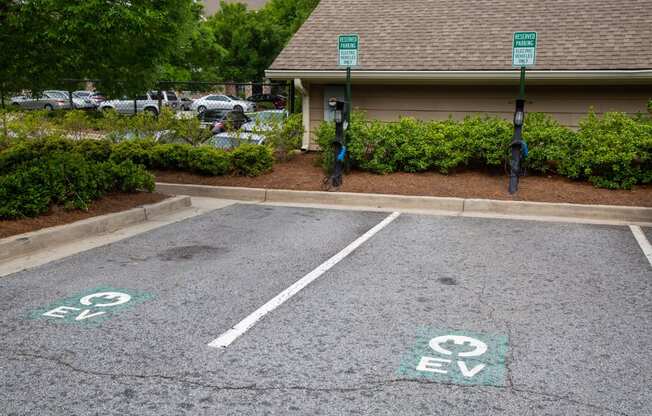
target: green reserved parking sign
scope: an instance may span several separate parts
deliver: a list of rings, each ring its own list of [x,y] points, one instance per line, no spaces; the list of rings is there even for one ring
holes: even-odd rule
[[[338,36],[339,66],[347,67],[358,66],[358,56],[359,36],[356,34],[346,34]]]
[[[512,55],[513,59],[512,66],[517,67],[535,66],[536,57],[537,37],[537,32],[515,32],[513,36],[513,50]]]
[[[424,378],[447,384],[470,385],[504,386],[506,378],[506,366],[505,362],[508,346],[508,337],[502,335],[488,334],[471,331],[419,328],[415,345],[404,357],[397,372],[399,376],[414,379]]]

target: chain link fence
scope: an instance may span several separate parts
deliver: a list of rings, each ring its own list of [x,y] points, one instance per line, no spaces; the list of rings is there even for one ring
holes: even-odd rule
[[[8,95],[7,91],[1,90],[0,105],[4,108],[12,108],[18,110],[65,110],[74,109],[94,111],[106,111],[113,110],[120,114],[131,115],[146,112],[156,116],[165,108],[178,112],[193,112],[200,114],[209,111],[216,113],[224,113],[231,111],[253,112],[264,110],[284,110],[291,114],[296,111],[294,85],[290,83],[239,83],[199,81],[160,81],[155,88],[130,96],[125,95],[115,96],[104,94],[101,80],[83,79],[65,79],[51,89],[33,92],[28,90]]]

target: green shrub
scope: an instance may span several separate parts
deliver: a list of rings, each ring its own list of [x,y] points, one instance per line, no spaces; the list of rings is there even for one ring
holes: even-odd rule
[[[331,148],[331,144],[335,136],[335,123],[324,121],[317,126],[313,133],[315,137],[315,140],[322,150],[320,155],[322,168],[329,173],[332,169],[334,158]]]
[[[110,176],[112,186],[110,190],[116,190],[124,192],[134,192],[138,190],[142,190],[150,192],[154,191],[155,187],[155,180],[153,175],[149,173],[141,166],[137,165],[130,161],[125,161],[119,164],[108,162],[102,164],[102,171],[107,172]]]
[[[0,219],[7,219],[25,217],[33,217],[47,211],[50,205],[51,195],[48,188],[43,185],[42,172],[39,166],[32,166],[26,168],[20,169],[9,175],[4,176],[0,176],[0,206]]]
[[[61,123],[61,127],[70,134],[77,140],[81,139],[83,132],[91,127],[91,123],[89,118],[87,112],[79,110],[73,110],[65,113],[65,114]]]
[[[270,147],[262,145],[242,144],[230,152],[231,164],[231,169],[235,174],[245,176],[257,176],[272,169],[274,161],[273,153]]]
[[[151,150],[157,143],[151,139],[136,139],[134,140],[124,141],[113,146],[110,160],[118,163],[120,162],[129,160],[137,164],[141,164],[149,167],[151,164]]]
[[[111,156],[113,147],[111,142],[107,140],[100,140],[85,139],[74,142],[73,147],[73,151],[82,155],[87,159],[98,162],[107,161]]]
[[[527,142],[529,149],[529,154],[526,163],[529,170],[544,173],[559,171],[559,165],[571,157],[571,149],[575,147],[577,138],[575,133],[547,115],[542,113],[529,113],[526,117],[523,132],[523,138]]]
[[[507,160],[510,142],[513,136],[513,125],[509,122],[498,118],[484,117],[468,117],[461,121],[420,121],[410,118],[401,118],[398,122],[388,123],[367,120],[362,113],[354,112],[347,134],[347,147],[351,166],[374,173],[438,171],[445,173],[464,167],[499,167]],[[577,133],[563,126],[548,116],[530,112],[525,121],[523,136],[530,147],[526,165],[532,171],[544,173],[555,172],[572,178],[587,179],[596,186],[611,188],[628,188],[635,184],[652,182],[652,118],[644,115],[633,117],[618,113],[609,113],[600,118],[591,113],[581,124]],[[315,131],[317,142],[323,148],[322,163],[327,172],[331,170],[334,157],[330,146],[336,132],[332,122],[323,122]]]
[[[588,117],[580,122],[580,127],[575,145],[570,151],[569,157],[560,163],[560,173],[573,178],[584,178],[596,186],[614,189],[622,188],[627,189],[638,183],[652,183],[652,124],[637,121],[623,113],[607,113],[601,118],[590,112]]]
[[[272,130],[262,132],[266,137],[267,144],[271,145],[274,150],[275,158],[281,161],[285,161],[289,159],[295,149],[299,149],[300,147],[304,131],[302,114],[290,115],[284,122],[271,122]]]
[[[90,203],[108,192],[116,191],[131,192],[138,190],[146,190],[151,192],[154,188],[154,178],[140,166],[135,165],[130,161],[119,163],[107,162],[99,163],[87,160],[80,154],[55,152],[41,158],[34,159],[21,165],[11,173],[0,177],[0,199],[3,203],[0,207],[0,218],[15,218],[38,215],[47,211],[51,205],[55,204],[70,208],[87,209]]]
[[[157,144],[151,148],[150,157],[151,167],[158,169],[169,169],[184,170],[189,168],[188,162],[189,154],[191,147],[187,145],[175,144]]]
[[[223,150],[207,146],[202,146],[198,147],[193,147],[188,150],[188,156],[187,165],[190,170],[200,174],[217,176],[226,174],[229,172],[231,164],[230,155]]]
[[[4,150],[0,152],[0,175],[8,173],[15,169],[20,165],[37,158],[44,157],[53,153],[60,152],[71,152],[74,146],[72,141],[56,136],[48,137],[33,139],[25,139],[21,140]]]
[[[40,111],[20,112],[16,112],[8,123],[8,130],[12,131],[16,136],[22,139],[27,139],[42,138],[53,135],[56,125],[49,119],[47,111],[39,110]]]

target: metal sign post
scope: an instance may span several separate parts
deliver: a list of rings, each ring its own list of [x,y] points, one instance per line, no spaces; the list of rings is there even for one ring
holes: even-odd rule
[[[334,111],[335,119],[336,135],[332,143],[333,151],[333,170],[331,174],[324,179],[323,185],[326,190],[337,190],[343,182],[342,176],[346,159],[346,131],[350,121],[350,116],[352,109],[351,76],[351,67],[358,66],[358,56],[359,36],[356,34],[344,34],[338,36],[338,65],[346,68],[346,84],[345,101],[343,102],[331,97],[329,101],[329,107]]]
[[[350,122],[350,116],[352,108],[351,103],[351,67],[358,66],[359,36],[356,34],[346,34],[344,35],[339,35],[338,40],[338,46],[339,66],[346,67],[346,95],[345,99],[347,104],[346,119],[347,123]]]
[[[518,190],[519,177],[522,175],[522,162],[527,157],[528,151],[527,143],[522,138],[522,132],[525,115],[525,89],[526,67],[534,65],[536,60],[537,32],[515,32],[513,36],[512,61],[512,66],[520,68],[519,94],[515,104],[514,125],[514,133],[512,142],[510,144],[510,170],[509,193],[514,195]]]

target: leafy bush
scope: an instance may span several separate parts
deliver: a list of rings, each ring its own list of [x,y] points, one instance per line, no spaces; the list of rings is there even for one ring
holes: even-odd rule
[[[21,165],[11,173],[0,177],[0,199],[3,203],[0,207],[0,218],[15,218],[38,215],[47,211],[51,205],[56,204],[71,208],[87,209],[90,203],[108,192],[115,191],[132,192],[138,190],[146,190],[151,192],[154,188],[154,178],[140,166],[135,165],[129,161],[118,164],[111,162],[99,163],[87,160],[81,154],[56,152],[44,157],[34,159]]]
[[[98,162],[107,161],[111,156],[113,149],[112,143],[107,140],[101,140],[83,139],[74,142],[73,151],[82,155],[87,159]]]
[[[622,188],[627,189],[638,183],[652,183],[652,124],[637,121],[623,113],[608,113],[601,117],[597,117],[594,113],[590,113],[587,118],[581,121],[576,143],[570,151],[571,155],[561,162],[560,173],[573,178],[585,178],[598,187],[617,189]]]
[[[299,149],[300,147],[304,131],[302,114],[292,114],[283,122],[272,122],[270,131],[263,132],[266,136],[267,143],[273,147],[276,160],[285,161],[289,159],[295,149]]]
[[[74,146],[72,141],[56,136],[19,141],[19,142],[1,152],[0,153],[0,175],[10,172],[20,165],[34,159],[46,156],[56,152],[71,152]]]
[[[101,165],[105,171],[109,173],[112,181],[112,187],[108,190],[118,190],[124,192],[133,192],[137,190],[143,190],[151,192],[155,189],[155,180],[153,175],[148,172],[141,166],[137,165],[130,161],[125,161],[118,164],[110,162],[106,162]]]
[[[7,124],[7,128],[19,138],[28,139],[38,139],[53,135],[56,126],[47,116],[48,112],[43,110],[38,111],[24,112],[17,112],[12,114],[13,116]]]
[[[412,118],[402,118],[393,124],[367,120],[362,113],[354,112],[347,134],[347,148],[351,166],[364,170],[382,174],[399,171],[416,172],[435,170],[445,173],[464,167],[494,167],[502,165],[506,161],[513,132],[512,123],[498,118],[484,117],[468,117],[461,121],[418,121]],[[634,183],[652,183],[652,118],[643,115],[634,117],[619,113],[607,113],[601,118],[592,113],[582,121],[578,133],[562,126],[546,114],[529,113],[525,121],[523,136],[530,147],[526,165],[532,171],[544,173],[555,172],[572,178],[587,179],[596,186],[611,188],[630,188]],[[322,163],[326,170],[330,170],[333,162],[331,143],[336,133],[333,122],[323,122],[315,131],[317,142],[323,148]]]
[[[113,146],[112,150],[111,159],[112,161],[119,162],[129,160],[137,164],[141,164],[147,166],[151,166],[151,150],[157,143],[151,139],[134,139],[136,140],[124,141]]]
[[[79,110],[73,110],[65,113],[65,114],[61,123],[61,127],[69,133],[74,138],[78,140],[82,138],[83,132],[91,127],[91,124],[88,116],[86,112]]]
[[[231,167],[229,154],[223,150],[207,146],[202,146],[200,147],[193,147],[188,150],[188,156],[187,165],[189,169],[197,173],[216,176],[220,175],[224,175],[228,173]]]
[[[150,149],[150,167],[158,169],[171,169],[184,170],[189,168],[188,161],[190,148],[188,145],[174,144],[157,144]]]
[[[257,176],[271,170],[273,166],[274,160],[272,149],[268,146],[248,144],[242,144],[230,152],[231,164],[232,171],[237,175],[248,176]]]
[[[529,149],[529,154],[527,160],[527,165],[530,170],[545,173],[558,171],[560,163],[565,163],[571,156],[571,149],[575,147],[577,138],[575,133],[547,115],[542,113],[529,113],[526,117],[523,132],[523,138],[527,142]]]

